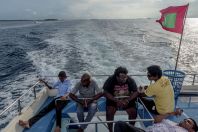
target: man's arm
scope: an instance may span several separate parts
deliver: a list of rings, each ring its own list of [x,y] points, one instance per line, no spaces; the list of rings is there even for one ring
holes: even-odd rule
[[[101,92],[97,94],[90,99],[84,100],[87,101],[87,105],[91,103],[95,100],[97,100],[104,95],[103,92]]]
[[[61,97],[61,100],[67,100],[67,99],[69,95],[69,93],[66,93],[65,95]]]
[[[69,97],[74,100],[74,101],[83,105],[83,101],[79,99],[78,98],[75,94],[71,93],[69,93]]]
[[[129,91],[131,92],[128,98],[125,99],[121,102],[126,106],[127,106],[129,102],[133,100],[138,97],[139,93],[137,91],[137,86],[134,80],[135,79],[133,79],[130,77],[128,77],[128,79]]]
[[[47,84],[44,80],[40,79],[38,80],[46,85],[45,86],[49,88],[50,89],[52,89],[52,87]]]
[[[110,89],[114,87],[112,85],[113,81],[113,77],[112,76],[108,78],[105,82],[103,88],[104,92],[104,96],[109,100],[114,101],[112,102],[117,102],[117,98],[116,100],[112,94],[111,95]]]
[[[138,97],[139,93],[137,92],[138,91],[134,92],[131,94],[130,95],[128,99],[127,98],[128,102],[129,102]]]
[[[116,97],[115,99],[113,95],[107,92],[104,92],[104,96],[108,99],[114,102],[117,102],[117,100]]]
[[[154,116],[154,122],[157,123],[161,122],[162,120],[170,116],[178,116],[179,115],[180,116],[182,114],[183,110],[179,108],[178,107],[175,111],[161,115],[158,115]]]
[[[108,99],[118,104],[117,105],[117,106],[122,107],[123,105],[123,103],[119,100],[115,98],[114,97],[113,95],[107,92],[104,92],[104,96]]]
[[[97,100],[104,95],[103,92],[101,92],[92,97],[92,100]]]

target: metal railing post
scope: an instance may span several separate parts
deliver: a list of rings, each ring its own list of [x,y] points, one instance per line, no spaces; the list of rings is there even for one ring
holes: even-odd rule
[[[189,98],[188,109],[190,107],[191,101],[192,98],[190,96]]]
[[[98,132],[98,126],[96,122],[95,125],[95,132]]]
[[[34,99],[36,99],[36,91],[35,87],[33,87]]]
[[[194,85],[195,81],[196,74],[193,75],[193,80],[192,85]]]
[[[18,108],[19,116],[21,113],[21,104],[19,99],[18,101]]]

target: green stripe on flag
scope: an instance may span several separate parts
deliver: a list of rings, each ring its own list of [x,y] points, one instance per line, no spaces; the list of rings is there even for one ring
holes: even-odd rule
[[[164,27],[171,28],[175,28],[176,17],[176,13],[172,13],[170,14],[166,14],[164,18],[164,20],[162,24]]]

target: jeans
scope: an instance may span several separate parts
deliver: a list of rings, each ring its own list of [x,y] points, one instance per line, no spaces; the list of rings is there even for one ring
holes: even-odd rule
[[[95,114],[97,110],[97,103],[94,102],[89,104],[87,110],[88,108],[88,113],[85,119],[84,117],[84,113],[85,109],[82,105],[78,103],[77,106],[77,115],[79,122],[90,122]],[[80,128],[85,129],[87,129],[85,128],[89,125],[88,124],[84,124],[80,126]]]

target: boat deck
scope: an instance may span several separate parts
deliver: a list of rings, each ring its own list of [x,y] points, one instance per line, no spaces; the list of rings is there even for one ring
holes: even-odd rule
[[[36,97],[35,95],[35,99],[31,105],[26,107],[22,110],[21,114],[15,117],[2,132],[6,132],[10,131],[17,132],[41,132],[39,131],[45,132],[49,132],[54,131],[55,125],[55,110],[53,110],[47,114],[37,122],[29,129],[25,129],[23,130],[18,124],[18,120],[20,119],[27,120],[37,112],[39,111],[49,103],[53,98],[48,96],[51,94],[45,90],[47,89],[43,89]],[[197,123],[198,121],[198,116],[197,112],[198,104],[198,86],[196,85],[193,85],[189,86],[183,86],[181,93],[180,92],[179,98],[177,102],[177,107],[182,108],[184,111],[181,117],[175,117],[171,120],[178,122],[185,118],[189,117],[193,118]],[[74,101],[70,101],[70,103],[63,109],[62,114],[62,132],[66,132],[67,130],[71,131],[75,131],[78,127],[79,126],[75,123],[79,123],[78,122],[76,115],[76,104]],[[99,99],[98,104],[98,111],[93,119],[91,123],[85,131],[86,132],[90,132],[101,131],[105,132],[108,131],[105,116],[105,99],[104,97]],[[145,113],[145,108],[138,105],[138,114],[137,121],[135,125],[142,128],[143,130],[147,125],[152,125],[153,121],[153,118],[149,116],[149,113]],[[117,111],[115,117],[115,121],[121,120],[126,121],[128,116],[127,115],[125,111]],[[20,101],[21,97],[19,99],[14,102]],[[6,112],[10,107],[3,111]],[[67,126],[72,124],[76,124],[72,126]]]
[[[196,108],[198,108],[198,101],[196,102],[189,102],[188,98],[190,98],[191,97],[182,96],[178,98],[177,107],[182,108],[184,111],[183,115],[179,117],[175,117],[170,119],[176,122],[178,122],[187,117],[191,117],[197,121],[198,123],[198,114],[194,114],[197,112]],[[35,132],[37,131],[48,132],[52,131],[53,132],[55,127],[55,110],[53,110],[46,115],[46,116],[41,119],[34,125],[29,129],[24,129],[24,131],[22,132]],[[76,108],[75,105],[76,105],[75,102],[71,101],[63,110],[62,115],[62,125],[61,132],[74,131],[76,130],[77,126],[70,126],[68,129],[68,123],[71,123],[78,122],[76,115],[74,112]],[[96,121],[104,121],[106,120],[105,117],[104,101],[101,101],[101,99],[98,103],[99,112],[97,112],[95,116],[92,120],[93,122]],[[127,120],[128,117],[124,111],[118,111],[116,114],[114,121],[115,120]],[[106,132],[108,131],[106,122],[103,124],[98,124],[98,130],[101,131]],[[91,124],[87,126],[86,132],[95,132],[95,124]],[[138,122],[135,125],[142,128],[145,126],[152,124],[152,122],[151,121],[148,125],[147,123],[149,122],[144,122],[144,126],[142,123]],[[53,98],[51,98],[49,97],[41,108],[41,109],[50,102]],[[138,119],[141,119],[142,115],[141,113],[140,115],[140,110],[138,110],[139,112]],[[194,97],[193,95],[192,98]]]

